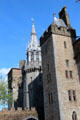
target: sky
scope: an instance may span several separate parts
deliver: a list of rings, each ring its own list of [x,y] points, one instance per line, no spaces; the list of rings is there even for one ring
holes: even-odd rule
[[[0,75],[2,74],[6,75],[10,69],[10,68],[14,67],[18,67],[19,63],[19,60],[24,59],[26,59],[26,49],[29,42],[32,28],[32,23],[31,19],[33,18],[34,19],[37,36],[38,40],[43,33],[53,21],[53,13],[56,13],[57,18],[58,16],[58,14],[61,9],[63,6],[67,6],[67,11],[68,11],[72,27],[76,29],[77,35],[80,36],[80,2],[75,2],[75,0],[0,0]]]

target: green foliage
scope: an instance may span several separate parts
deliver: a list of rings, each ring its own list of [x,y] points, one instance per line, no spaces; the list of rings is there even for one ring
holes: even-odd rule
[[[8,103],[12,103],[12,92],[9,90],[8,89],[7,81],[6,83],[4,80],[0,80],[0,104],[4,105]]]

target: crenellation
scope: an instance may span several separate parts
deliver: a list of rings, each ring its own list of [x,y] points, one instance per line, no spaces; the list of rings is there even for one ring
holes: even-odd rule
[[[41,45],[46,41],[48,37],[50,37],[51,34],[55,34],[69,37],[75,35],[73,33],[74,31],[64,27],[58,27],[57,25],[51,24],[48,29],[46,33],[46,30],[40,39],[41,42],[40,43]]]

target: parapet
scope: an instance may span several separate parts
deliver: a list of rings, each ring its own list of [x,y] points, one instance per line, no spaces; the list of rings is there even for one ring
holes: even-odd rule
[[[40,45],[42,45],[48,38],[49,37],[53,34],[65,36],[75,38],[76,36],[76,34],[75,29],[71,29],[64,27],[58,27],[57,25],[51,24],[41,37],[40,40]]]

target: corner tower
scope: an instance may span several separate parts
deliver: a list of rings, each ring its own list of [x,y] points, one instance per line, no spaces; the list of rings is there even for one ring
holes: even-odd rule
[[[64,11],[65,13],[64,8],[61,10],[60,19],[56,18],[54,18],[54,21],[48,28],[44,33],[40,39],[41,48],[42,54],[42,59],[43,75],[43,79],[44,97],[44,106],[45,116],[45,120],[79,120],[80,118],[80,87],[79,78],[78,74],[77,65],[74,59],[73,42],[76,38],[76,34],[74,29],[69,26],[71,26],[69,20],[67,12],[67,10],[65,15]],[[64,17],[65,19],[65,20],[63,19]]]

